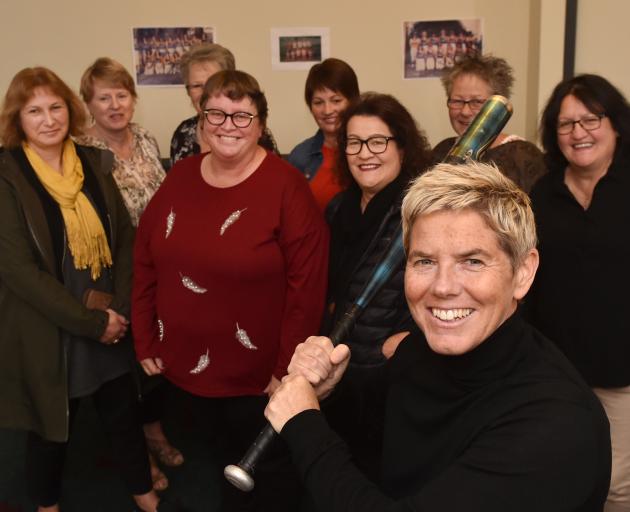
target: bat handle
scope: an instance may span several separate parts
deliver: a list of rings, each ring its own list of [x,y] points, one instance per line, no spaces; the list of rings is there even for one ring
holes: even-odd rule
[[[357,318],[362,310],[362,308],[356,304],[353,304],[335,324],[329,336],[330,339],[334,345],[341,343],[348,335],[352,330],[357,319]]]
[[[232,464],[225,467],[224,472],[225,478],[233,485],[240,490],[246,492],[250,492],[255,486],[254,476],[256,466],[259,460],[271,444],[277,435],[272,426],[268,422],[240,461],[237,465]],[[345,338],[352,328],[361,308],[355,305],[343,314],[345,315],[337,322],[330,336],[332,342],[336,345]]]
[[[232,464],[225,467],[224,471],[224,475],[229,482],[241,491],[248,492],[252,491],[255,485],[254,476],[256,466],[260,458],[272,443],[277,435],[270,423],[267,423],[254,442],[236,466]]]

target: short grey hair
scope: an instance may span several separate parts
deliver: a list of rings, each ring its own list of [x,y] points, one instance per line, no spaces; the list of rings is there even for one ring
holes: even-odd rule
[[[182,56],[179,63],[181,77],[186,85],[188,85],[188,78],[191,65],[196,63],[213,62],[217,64],[221,70],[235,70],[235,58],[231,51],[221,45],[214,43],[203,43],[193,47]]]
[[[513,69],[505,59],[489,55],[474,55],[470,56],[466,56],[452,67],[447,69],[442,76],[441,80],[447,95],[450,97],[454,81],[460,76],[467,75],[473,75],[478,77],[486,82],[492,90],[492,94],[499,94],[509,99],[511,97],[512,87],[514,83]]]

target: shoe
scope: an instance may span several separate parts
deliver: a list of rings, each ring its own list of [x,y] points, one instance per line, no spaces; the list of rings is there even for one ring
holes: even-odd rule
[[[159,461],[162,464],[169,467],[174,467],[182,465],[184,461],[184,458],[181,452],[170,444],[167,440],[159,440],[148,438],[146,438],[147,447],[150,453],[154,455]]]

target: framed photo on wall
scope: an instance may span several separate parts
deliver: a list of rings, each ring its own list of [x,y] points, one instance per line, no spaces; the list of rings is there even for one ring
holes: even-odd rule
[[[293,28],[271,28],[271,58],[273,70],[300,70],[309,69],[312,65],[329,57],[330,51],[329,28],[297,27]]]
[[[445,68],[450,68],[465,55],[482,54],[482,19],[464,19],[458,20],[424,21],[408,21],[403,23],[403,78],[411,79],[437,77],[441,76]]]
[[[179,70],[179,62],[182,55],[192,47],[201,43],[210,43],[215,42],[215,31],[213,27],[146,27],[132,29],[133,37],[133,59],[137,86],[164,86],[183,85]]]

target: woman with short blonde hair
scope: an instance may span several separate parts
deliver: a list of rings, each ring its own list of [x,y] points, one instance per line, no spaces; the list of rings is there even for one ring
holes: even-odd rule
[[[161,185],[165,175],[160,159],[159,149],[156,139],[145,129],[132,121],[137,100],[137,94],[133,78],[122,64],[108,57],[102,57],[95,60],[83,73],[80,86],[81,94],[94,122],[87,129],[85,135],[76,138],[79,143],[114,152],[114,167],[112,173],[134,226],[138,225],[139,220],[148,202]],[[156,459],[166,466],[177,466],[183,464],[183,454],[169,443],[161,427],[162,405],[165,400],[164,383],[154,383],[150,386],[152,390],[144,395],[141,408],[147,445],[151,453],[151,471],[155,490],[164,490],[168,485],[168,479],[158,466]]]
[[[444,210],[454,211],[466,209],[470,209],[478,213],[496,234],[500,245],[509,257],[513,268],[517,268],[528,253],[537,246],[536,228],[529,198],[514,182],[502,175],[495,165],[470,161],[466,166],[443,163],[437,165],[423,175],[421,182],[417,186],[411,185],[403,203],[401,214],[402,219],[404,247],[408,250],[411,229],[417,217],[437,211]]]

